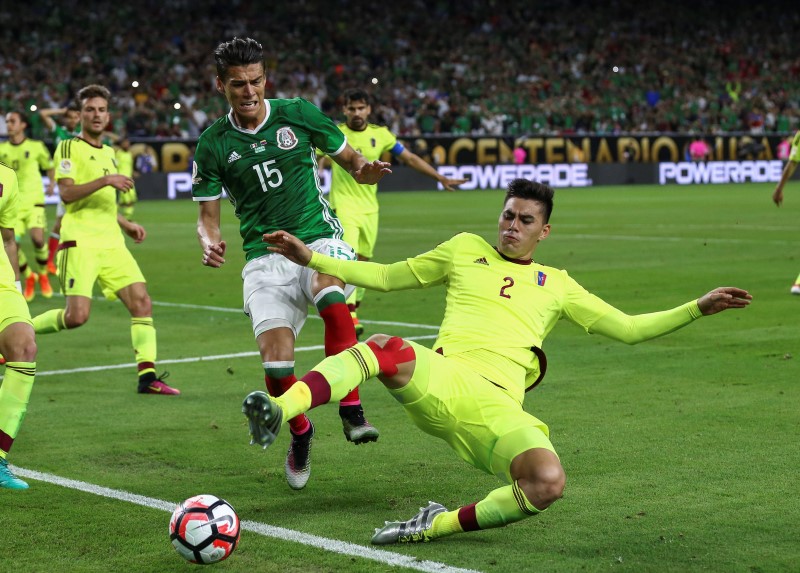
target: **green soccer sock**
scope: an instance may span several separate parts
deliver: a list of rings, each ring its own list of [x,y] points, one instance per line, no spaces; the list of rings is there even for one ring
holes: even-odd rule
[[[157,338],[152,317],[132,317],[131,322],[131,338],[139,374],[140,378],[144,375],[150,374],[155,375],[155,363],[157,356]]]
[[[9,451],[17,434],[26,412],[34,381],[36,366],[36,362],[7,362],[4,378],[0,387],[0,457],[4,458]]]
[[[290,388],[279,398],[275,400],[283,408],[284,419],[290,419],[319,405],[332,401],[339,401],[352,390],[366,380],[377,375],[379,371],[378,361],[373,352],[366,344],[360,343],[337,354],[326,358]]]
[[[38,315],[32,319],[33,326],[36,334],[44,334],[56,332],[66,329],[67,327],[64,320],[65,309],[53,309],[42,314]]]

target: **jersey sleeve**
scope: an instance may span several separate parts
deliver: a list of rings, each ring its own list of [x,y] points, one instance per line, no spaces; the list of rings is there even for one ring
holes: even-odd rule
[[[65,179],[71,179],[76,180],[80,165],[76,157],[72,157],[71,149],[73,141],[72,139],[60,141],[57,147],[54,155],[55,163],[55,176],[56,180]]]
[[[400,155],[405,149],[402,143],[398,142],[396,137],[387,127],[382,127],[383,151],[388,151],[395,157]]]
[[[13,229],[17,218],[17,199],[19,195],[18,190],[18,183],[16,173],[10,168],[0,164],[0,228]]]
[[[217,159],[212,146],[207,138],[201,137],[196,148],[192,169],[192,195],[194,201],[206,201],[219,199],[222,195],[223,187]]]
[[[301,107],[303,119],[306,127],[311,134],[311,139],[314,146],[323,153],[333,156],[337,155],[344,150],[346,143],[346,137],[333,121],[314,105],[306,100],[299,99]]]

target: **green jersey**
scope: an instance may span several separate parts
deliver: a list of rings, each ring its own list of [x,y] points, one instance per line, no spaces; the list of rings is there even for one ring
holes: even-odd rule
[[[16,171],[20,194],[20,212],[26,212],[35,206],[44,204],[44,188],[41,171],[52,169],[53,163],[49,151],[43,142],[26,138],[20,144],[14,144],[10,141],[0,144],[0,160]]]
[[[6,165],[0,162],[0,228],[13,229],[18,216],[17,210],[18,190],[17,177],[13,169]],[[0,244],[0,287],[8,287],[15,288],[15,271],[12,266],[5,250]]]
[[[333,161],[332,168],[331,181],[330,202],[334,210],[345,210],[361,214],[369,214],[378,212],[377,185],[360,184],[343,168]],[[357,151],[361,153],[367,161],[372,162],[380,159],[384,152],[390,151],[395,156],[400,155],[404,149],[403,145],[397,142],[396,137],[385,127],[369,123],[364,130],[356,131],[349,128],[344,122],[338,127],[345,135],[349,144]]]
[[[54,145],[58,145],[61,141],[73,138],[80,135],[81,126],[78,124],[75,129],[71,132],[63,126],[57,124],[53,127],[52,131],[54,139]]]
[[[202,133],[197,144],[194,161],[192,194],[195,201],[217,200],[226,192],[240,221],[240,232],[247,261],[270,253],[261,238],[264,233],[284,229],[307,243],[323,238],[342,238],[342,228],[323,195],[318,175],[315,147],[334,157],[345,149],[346,139],[336,125],[316,107],[305,99],[265,99],[266,118],[255,130],[242,129],[236,125],[232,112],[219,119]]]

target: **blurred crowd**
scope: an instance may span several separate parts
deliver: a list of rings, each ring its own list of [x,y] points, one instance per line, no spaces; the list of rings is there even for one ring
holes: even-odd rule
[[[267,53],[268,97],[302,96],[337,118],[341,91],[353,86],[365,87],[374,95],[373,119],[405,137],[426,134],[505,134],[512,135],[647,132],[790,132],[800,124],[800,54],[793,41],[793,32],[800,28],[800,12],[767,3],[609,0],[603,3],[569,0],[413,0],[388,4],[338,0],[265,3],[240,0],[139,0],[135,3],[108,3],[89,0],[63,0],[56,2],[4,3],[0,11],[0,110],[24,109],[30,117],[33,137],[48,137],[34,110],[65,106],[83,84],[101,83],[113,90],[113,131],[133,137],[193,138],[228,109],[215,89],[212,51],[218,43],[236,36],[250,36],[262,42]]]

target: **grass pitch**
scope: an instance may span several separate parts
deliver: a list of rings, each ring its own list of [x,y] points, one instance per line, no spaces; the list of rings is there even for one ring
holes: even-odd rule
[[[752,307],[703,319],[672,335],[632,347],[587,334],[567,322],[558,326],[545,343],[550,369],[542,385],[527,395],[525,408],[547,422],[568,476],[566,497],[542,515],[506,528],[456,536],[429,544],[389,548],[400,555],[483,572],[665,571],[796,572],[800,558],[797,482],[800,387],[800,300],[788,291],[800,268],[800,197],[789,196],[781,210],[772,205],[768,185],[695,187],[631,187],[557,190],[552,234],[535,254],[539,262],[566,269],[584,286],[630,314],[670,308],[722,285],[741,286],[754,294]],[[452,508],[481,499],[500,482],[465,465],[446,447],[415,429],[377,381],[361,387],[367,416],[383,432],[378,443],[355,447],[344,441],[335,406],[320,407],[312,416],[317,426],[311,482],[301,493],[290,490],[282,477],[287,435],[266,451],[250,446],[240,401],[249,391],[263,387],[263,374],[247,318],[241,312],[241,245],[232,211],[225,205],[223,233],[229,244],[227,265],[218,271],[202,267],[195,235],[196,206],[188,202],[144,202],[137,206],[137,219],[149,230],[145,244],[130,246],[148,279],[158,333],[160,365],[184,394],[178,398],[137,395],[127,313],[121,304],[95,300],[89,324],[77,330],[39,337],[38,374],[27,416],[9,458],[18,467],[175,503],[201,492],[224,497],[247,520],[363,546],[366,557],[372,529],[387,519],[407,518],[431,498]],[[174,552],[167,537],[168,512],[32,479],[30,491],[0,493],[1,571],[188,571],[191,567]],[[383,193],[377,261],[390,262],[416,254],[465,229],[494,240],[503,193],[497,192]],[[362,572],[411,570],[400,566],[246,531],[234,556],[214,568],[221,571],[308,572]],[[443,315],[442,288],[414,292],[368,293],[361,315],[370,333],[387,332],[407,337],[431,334]],[[297,345],[302,348],[322,345],[322,321],[309,319]],[[298,352],[297,371],[301,375],[324,356],[320,349]],[[33,315],[60,304],[62,299],[37,299],[30,305]],[[394,322],[420,326],[389,326],[368,321]]]

